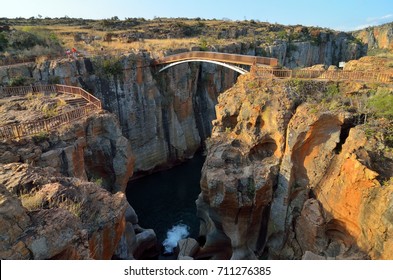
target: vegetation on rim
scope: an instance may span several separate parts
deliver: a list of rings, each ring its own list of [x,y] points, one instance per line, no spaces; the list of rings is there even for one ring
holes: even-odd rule
[[[218,46],[236,43],[247,44],[255,48],[260,48],[259,52],[263,55],[264,46],[285,42],[289,45],[288,52],[296,50],[296,42],[310,42],[317,47],[338,32],[318,27],[307,27],[299,25],[288,26],[255,20],[233,21],[226,19],[213,19],[209,20],[198,18],[191,19],[183,18],[155,18],[151,20],[146,20],[142,18],[128,18],[121,20],[115,16],[108,19],[97,20],[77,19],[67,17],[57,18],[37,18],[33,17],[28,19],[21,18],[11,19],[4,18],[0,19],[0,26],[11,26],[12,32],[2,32],[0,36],[0,47],[11,44],[10,39],[11,33],[19,34],[18,37],[29,37],[25,32],[30,31],[33,35],[32,40],[48,48],[52,48],[53,43],[60,44],[64,49],[75,47],[85,53],[105,52],[117,50],[122,51],[128,51],[132,49],[156,51],[195,47],[204,50]],[[348,33],[348,40],[355,43],[362,44]],[[21,44],[32,51],[28,40]],[[157,46],[157,40],[161,42]]]

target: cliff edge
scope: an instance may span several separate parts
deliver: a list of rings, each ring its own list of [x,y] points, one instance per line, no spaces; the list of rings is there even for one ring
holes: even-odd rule
[[[374,111],[380,98],[392,105],[392,89],[381,85],[353,82],[339,82],[311,80],[262,80],[249,74],[242,76],[234,87],[219,96],[212,136],[208,141],[207,157],[202,172],[201,193],[197,201],[198,214],[202,222],[200,234],[206,237],[206,243],[199,253],[199,257],[217,259],[255,259],[259,258],[282,259],[296,259],[318,257],[326,259],[393,259],[392,236],[393,183],[392,178],[393,163],[391,134],[392,128],[392,115],[382,113],[388,111],[389,105]]]

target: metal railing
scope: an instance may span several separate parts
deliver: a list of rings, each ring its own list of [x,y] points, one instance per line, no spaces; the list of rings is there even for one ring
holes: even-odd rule
[[[0,87],[0,98],[4,98],[12,96],[22,96],[26,95],[30,93],[36,93],[40,92],[45,93],[52,93],[56,92],[56,85],[29,85],[31,86],[26,86],[6,87]]]
[[[161,64],[165,64],[180,61],[191,59],[203,59],[229,63],[247,65],[254,65],[261,64],[269,66],[274,67],[278,66],[278,60],[275,58],[244,55],[225,53],[212,52],[196,51],[188,51],[190,52],[185,52],[177,54],[171,55],[158,59],[152,63],[156,65]]]
[[[257,78],[266,79],[311,79],[334,80],[346,80],[368,82],[393,83],[393,75],[388,73],[382,73],[367,71],[351,71],[333,70],[335,71],[321,70],[297,69],[296,70],[272,69],[254,66],[251,71]]]
[[[47,92],[67,93],[79,95],[90,103],[86,105],[50,118],[15,124],[0,126],[0,140],[21,138],[38,134],[44,132],[50,132],[62,125],[68,124],[76,121],[102,109],[101,101],[81,88],[61,85],[51,85],[47,86],[32,86],[37,90],[34,92],[40,92],[40,90],[47,90]],[[15,87],[11,88],[5,88],[2,90],[8,94],[12,93],[19,95],[30,93],[27,88],[31,89],[31,87]]]
[[[83,98],[90,103],[94,104],[98,109],[102,109],[102,105],[100,100],[80,87],[76,87],[63,85],[56,84],[56,92],[61,93],[66,93],[79,95]]]

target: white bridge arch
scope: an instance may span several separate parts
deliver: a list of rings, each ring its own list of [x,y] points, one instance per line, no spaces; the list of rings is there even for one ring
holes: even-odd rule
[[[217,61],[204,59],[187,59],[189,60],[185,60],[174,62],[168,65],[167,65],[158,71],[161,72],[167,69],[177,65],[179,64],[191,62],[202,62],[211,63],[223,66],[233,70],[241,74],[249,73],[248,72],[248,71],[240,67]]]

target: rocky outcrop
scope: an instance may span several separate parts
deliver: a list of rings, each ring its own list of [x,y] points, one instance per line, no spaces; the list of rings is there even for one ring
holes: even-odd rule
[[[392,75],[393,75],[393,68],[389,66],[392,62],[389,58],[385,57],[369,56],[365,56],[367,57],[363,57],[358,60],[353,60],[346,63],[343,70],[348,71],[370,71],[374,73],[388,73]]]
[[[187,239],[183,239],[178,242],[178,249],[179,251],[177,259],[180,260],[192,260],[194,255],[195,256],[198,252],[200,247],[198,243],[195,239],[189,238],[185,238]]]
[[[139,228],[137,214],[127,202],[124,193],[127,183],[133,172],[134,159],[129,140],[123,136],[116,117],[112,114],[102,112],[48,134],[36,136],[31,139],[21,139],[17,141],[5,141],[0,144],[2,154],[0,168],[0,179],[1,193],[4,198],[0,208],[2,222],[0,230],[4,242],[0,246],[2,250],[1,258],[10,259],[110,259],[112,258],[133,259],[143,256],[145,252],[156,245],[155,231]]]
[[[388,23],[383,25],[371,27],[358,31],[353,32],[354,36],[361,40],[361,41],[367,45],[369,49],[393,49],[393,23]]]
[[[222,250],[216,258],[253,259],[263,251],[267,234],[267,220],[273,195],[274,187],[277,183],[277,178],[280,160],[284,149],[286,123],[289,121],[294,104],[287,94],[277,95],[269,100],[269,92],[285,90],[276,83],[273,88],[262,87],[257,93],[247,93],[249,85],[256,88],[258,87],[254,80],[244,76],[236,86],[218,97],[220,101],[216,108],[217,112],[217,118],[215,122],[211,140],[209,140],[207,157],[202,171],[201,188],[201,194],[197,200],[198,214],[202,221],[200,234],[206,237],[206,243],[199,253],[204,255],[217,253],[217,249]],[[230,249],[224,254],[225,250],[219,249],[223,245]],[[278,111],[270,110],[274,106]]]
[[[308,196],[310,186],[314,186],[318,183],[328,166],[330,158],[339,141],[341,126],[344,121],[343,116],[328,112],[316,115],[311,113],[311,106],[305,104],[299,106],[287,126],[286,147],[283,154],[275,197],[272,203],[270,222],[274,230],[269,241],[271,248],[281,248],[283,242],[288,231],[288,226],[301,209]]]
[[[110,259],[114,256],[124,259],[133,259],[142,256],[146,250],[155,245],[155,236],[154,231],[140,228],[138,224],[138,218],[122,192],[111,194],[100,186],[75,178],[63,177],[50,167],[44,169],[19,163],[12,163],[1,166],[0,187],[1,196],[0,213],[1,225],[0,230],[2,237],[0,244],[1,251],[0,255],[1,259]],[[146,245],[147,237],[153,241]]]
[[[262,47],[264,53],[270,57],[274,57],[279,59],[279,64],[290,68],[303,67],[308,67],[317,64],[323,64],[328,66],[333,65],[338,66],[339,62],[357,59],[367,54],[367,47],[361,45],[345,33],[340,33],[336,34],[329,32],[320,32],[317,38],[313,41],[277,41],[273,44]]]
[[[372,259],[392,259],[393,255],[392,249],[392,232],[393,228],[390,220],[392,219],[391,212],[393,205],[393,185],[388,183],[382,187],[377,178],[379,174],[374,170],[371,169],[371,153],[367,138],[361,129],[355,128],[350,131],[348,138],[342,148],[342,152],[335,158],[324,176],[315,190],[316,196],[323,205],[327,217],[326,226],[326,234],[331,238],[335,238],[341,240],[347,247],[356,245]]]
[[[44,170],[37,168],[32,168],[26,164],[13,163],[1,166],[1,173],[0,184],[2,196],[1,211],[1,218],[6,222],[1,224],[2,242],[1,258],[8,259],[110,259],[124,230],[124,217],[127,204],[124,194],[118,193],[113,195],[92,183],[84,182],[75,178],[60,177],[51,167]]]
[[[192,157],[199,148],[203,139],[210,135],[211,127],[211,120],[215,118],[214,106],[218,94],[228,88],[234,83],[236,76],[233,71],[221,69],[217,71],[217,66],[185,64],[169,69],[162,73],[157,73],[150,68],[150,58],[146,55],[141,55],[136,62],[127,57],[122,61],[125,71],[121,77],[90,76],[88,83],[94,87],[93,91],[104,103],[105,108],[118,115],[123,133],[130,141],[136,159],[135,166],[135,172],[148,171],[158,168],[170,166],[179,161]]]
[[[156,69],[150,67],[151,59],[147,53],[125,55],[121,57],[99,57],[90,59],[46,61],[35,66],[24,74],[37,81],[44,82],[55,80],[61,83],[80,86],[91,92],[101,100],[105,109],[117,115],[123,135],[129,140],[135,157],[134,172],[148,172],[155,169],[168,167],[180,161],[190,158],[201,146],[202,141],[209,136],[212,128],[211,122],[215,117],[214,105],[216,104],[218,94],[232,86],[236,79],[237,75],[234,71],[218,66],[207,64],[185,64],[169,69],[162,73],[158,73]],[[7,84],[18,73],[9,69],[0,69],[0,78],[3,84]],[[108,64],[119,68],[104,68]],[[20,72],[25,68],[21,66]]]
[[[2,154],[0,163],[24,162],[44,167],[51,167],[65,176],[69,176],[98,182],[108,190],[114,193],[125,190],[127,183],[133,172],[134,158],[129,141],[123,136],[119,127],[118,122],[113,115],[106,113],[100,113],[90,117],[83,121],[61,128],[61,132],[56,132],[31,139],[23,139],[19,141],[11,141],[0,143],[0,150]]]
[[[308,259],[312,258],[331,259],[392,259],[391,236],[393,232],[390,226],[393,188],[391,181],[392,160],[376,151],[385,144],[366,136],[354,108],[347,111],[342,107],[328,103],[328,93],[332,86],[330,82],[304,81],[261,81],[248,76],[242,76],[234,87],[220,96],[212,136],[208,143],[208,153],[202,172],[201,193],[197,201],[198,212],[201,222],[200,234],[206,237],[206,243],[197,254],[215,259],[251,259],[261,257],[275,259]],[[343,92],[364,91],[367,85],[358,87],[344,83],[339,85]],[[376,164],[374,159],[381,156],[386,159]],[[385,178],[383,188],[381,177]]]

